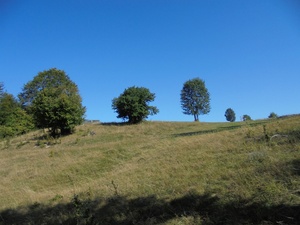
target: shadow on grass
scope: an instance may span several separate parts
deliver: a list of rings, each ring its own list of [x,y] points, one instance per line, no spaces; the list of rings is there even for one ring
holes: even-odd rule
[[[215,129],[206,130],[191,132],[181,133],[173,135],[176,137],[185,136],[201,135],[202,134],[214,133],[221,132],[227,130],[231,130],[236,129],[242,127],[242,125],[236,125],[232,126],[229,126],[219,127]]]
[[[291,162],[292,168],[292,172],[295,176],[296,175],[300,176],[300,159],[296,159]]]
[[[299,128],[294,130],[293,130],[287,133],[288,137],[289,137],[290,143],[296,143],[300,142],[300,130]]]
[[[168,201],[152,196],[142,197],[131,199],[121,196],[116,196],[110,199],[106,199],[82,200],[75,196],[70,203],[53,205],[34,204],[30,206],[13,209],[8,209],[0,212],[0,224],[47,224],[51,225],[64,224],[104,224],[119,225],[142,224],[162,224],[172,219],[177,219],[184,216],[185,217],[198,218],[198,224],[214,224],[226,225],[243,224],[284,224],[295,225],[300,223],[300,206],[280,205],[269,206],[262,203],[254,203],[250,200],[245,200],[233,201],[225,204],[217,197],[210,194],[199,195],[197,194],[189,194],[172,201]]]
[[[106,126],[126,126],[133,125],[131,123],[127,122],[102,122],[104,123],[99,123],[99,125]]]
[[[256,121],[252,123],[243,122],[235,125],[230,125],[230,124],[227,126],[221,126],[217,128],[208,130],[203,130],[199,131],[189,132],[184,133],[174,134],[175,137],[186,136],[200,135],[205,134],[212,133],[216,133],[224,131],[232,130],[240,128],[243,126],[247,125],[252,127],[260,125],[262,125],[269,122],[270,121]]]

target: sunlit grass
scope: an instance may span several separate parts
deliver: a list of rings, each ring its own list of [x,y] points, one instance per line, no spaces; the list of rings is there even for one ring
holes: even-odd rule
[[[200,196],[207,196],[218,201],[217,209],[223,213],[223,206],[240,207],[258,204],[269,207],[283,205],[296,206],[300,204],[300,174],[299,170],[300,152],[300,116],[283,119],[228,123],[162,122],[144,122],[138,125],[116,124],[88,124],[77,127],[75,134],[55,140],[50,140],[45,144],[36,146],[44,133],[39,131],[9,140],[2,141],[0,145],[0,174],[1,178],[0,193],[0,210],[23,208],[37,203],[46,205],[69,204],[74,195],[88,192],[90,197],[94,199],[101,198],[107,199],[117,195],[129,199],[134,199],[155,196],[156,201],[172,202],[191,194],[196,194]],[[210,208],[205,218],[197,204],[192,214],[180,215],[176,212],[172,218],[162,220],[163,215],[172,214],[168,210],[158,217],[149,215],[147,224],[158,224],[159,219],[167,224],[206,224],[217,224],[216,220],[223,220],[223,217],[218,218]],[[271,137],[276,134],[284,135],[281,137]],[[213,223],[211,214],[216,219]]]

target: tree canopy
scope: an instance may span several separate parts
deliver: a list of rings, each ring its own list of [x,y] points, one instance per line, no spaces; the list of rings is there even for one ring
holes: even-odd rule
[[[117,118],[122,118],[130,123],[137,123],[148,117],[150,115],[155,115],[160,111],[154,106],[149,106],[150,102],[154,101],[155,97],[155,93],[151,93],[149,89],[142,87],[136,87],[134,86],[127,89],[118,97],[112,100],[112,107],[118,115]]]
[[[21,103],[24,108],[28,107],[32,105],[33,101],[42,90],[52,88],[58,88],[65,89],[66,93],[74,93],[78,92],[78,89],[75,83],[72,82],[69,77],[63,70],[59,70],[55,68],[51,68],[53,69],[46,70],[42,72],[40,72],[35,76],[33,80],[25,84],[23,88],[21,93],[18,95],[20,103]]]
[[[229,108],[225,111],[225,116],[227,121],[233,122],[236,120],[235,111],[234,113],[233,109]]]
[[[53,135],[56,131],[60,130],[62,134],[67,134],[72,133],[75,127],[83,122],[83,117],[85,113],[85,107],[82,106],[82,100],[76,84],[72,82],[63,70],[59,70],[54,68],[41,72],[31,81],[24,85],[23,92],[19,94],[19,98],[22,105],[26,109],[33,115],[34,121],[38,128],[49,128]]]
[[[210,111],[210,95],[206,87],[205,86],[205,82],[199,78],[195,78],[185,82],[181,91],[181,104],[183,111],[183,113],[189,115],[193,115],[195,121],[199,121],[199,115],[208,114]]]

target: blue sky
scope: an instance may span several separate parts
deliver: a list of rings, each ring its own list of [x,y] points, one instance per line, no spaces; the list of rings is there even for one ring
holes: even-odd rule
[[[243,114],[248,114],[254,119],[267,118],[271,111],[280,115],[300,113],[300,2],[296,0],[178,0],[50,0],[0,0],[0,82],[4,82],[7,91],[16,96],[20,93],[24,84],[33,79],[39,72],[55,67],[65,71],[78,86],[83,100],[83,105],[87,107],[86,118],[109,122],[119,121],[111,107],[112,98],[119,96],[125,89],[134,85],[149,88],[156,96],[156,100],[150,104],[159,107],[159,114],[149,117],[148,120],[173,121],[193,121],[193,116],[183,115],[180,103],[180,92],[185,81],[197,77],[203,79],[211,96],[211,113],[199,117],[200,121],[211,122],[225,121],[224,113],[230,106],[235,112],[238,121]]]

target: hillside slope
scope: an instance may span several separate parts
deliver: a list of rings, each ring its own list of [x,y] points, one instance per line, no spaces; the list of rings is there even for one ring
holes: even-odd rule
[[[215,224],[300,224],[300,115],[281,119],[228,123],[145,122],[137,125],[115,124],[87,124],[78,127],[75,134],[54,140],[48,137],[40,130],[26,135],[0,142],[0,173],[1,177],[0,194],[0,224]]]

